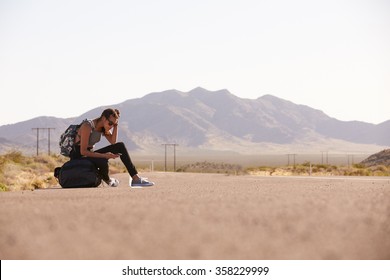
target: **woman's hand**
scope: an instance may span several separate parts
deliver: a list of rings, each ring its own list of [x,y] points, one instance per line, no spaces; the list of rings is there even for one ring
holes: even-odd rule
[[[118,154],[114,154],[110,152],[106,152],[108,153],[105,153],[106,159],[114,159],[120,157],[120,155]]]
[[[118,121],[113,125],[112,130],[107,130],[105,134],[104,135],[108,141],[112,144],[115,144],[117,142],[118,132],[118,125],[119,121]]]

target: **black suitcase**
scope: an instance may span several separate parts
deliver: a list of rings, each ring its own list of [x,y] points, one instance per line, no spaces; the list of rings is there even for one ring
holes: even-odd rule
[[[98,171],[95,166],[92,162],[86,159],[74,159],[67,162],[61,167],[56,168],[54,172],[54,176],[58,179],[60,185],[64,188],[71,188],[96,187],[101,184],[101,179],[99,175]]]

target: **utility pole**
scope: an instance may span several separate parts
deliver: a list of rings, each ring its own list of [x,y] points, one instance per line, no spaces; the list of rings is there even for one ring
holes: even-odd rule
[[[164,170],[166,173],[167,169],[167,147],[169,146],[173,146],[174,150],[174,172],[176,172],[176,146],[178,146],[178,144],[174,143],[163,143],[165,144],[161,144],[165,147],[165,161]]]
[[[321,151],[322,155],[321,160],[321,164],[324,164],[324,152],[326,155],[326,163],[328,166],[328,151]]]
[[[37,132],[37,137],[36,152],[37,157],[39,154],[39,130],[43,128],[32,128],[32,130],[36,130]]]
[[[176,146],[179,144],[173,144],[174,150],[174,172],[176,172]]]
[[[347,156],[348,168],[350,168],[350,164],[352,164],[353,166],[354,162],[354,155],[352,154],[348,154]]]
[[[295,169],[295,160],[296,154],[287,154],[288,160],[288,164],[287,164],[289,167],[290,163],[290,156],[294,157],[293,158],[293,165]]]
[[[47,128],[48,130],[48,153],[50,156],[50,142],[51,136],[50,138],[51,134],[51,130],[55,130],[55,128]]]
[[[36,130],[37,132],[37,137],[36,154],[38,157],[39,153],[39,131],[41,130],[45,130],[47,129],[48,131],[48,153],[50,156],[50,134],[51,130],[54,130],[55,128],[42,128],[38,127],[36,128],[32,128],[32,130]]]
[[[168,171],[167,170],[167,145],[169,144],[163,144],[165,147],[165,157],[164,172]]]

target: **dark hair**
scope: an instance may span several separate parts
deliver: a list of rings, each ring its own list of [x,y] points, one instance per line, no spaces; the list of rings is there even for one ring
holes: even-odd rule
[[[116,109],[108,108],[104,110],[101,115],[99,119],[102,119],[100,118],[105,117],[107,119],[111,118],[110,117],[110,116],[114,116],[117,120],[120,116],[120,113],[118,109]],[[104,126],[102,129],[102,133],[106,133]]]
[[[118,109],[107,108],[109,109],[105,109],[102,113],[100,118],[104,116],[107,119],[111,118],[110,117],[110,116],[114,116],[117,120],[120,116],[120,113]]]

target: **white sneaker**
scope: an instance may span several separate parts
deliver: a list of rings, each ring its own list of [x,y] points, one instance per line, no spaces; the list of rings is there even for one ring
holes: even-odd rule
[[[147,180],[147,178],[140,177],[140,179],[138,180],[132,180],[131,185],[129,185],[133,188],[137,188],[148,187],[154,186],[154,182],[151,182]]]
[[[119,181],[118,180],[114,178],[110,178],[109,181],[106,181],[107,185],[111,187],[117,187],[119,185]]]

